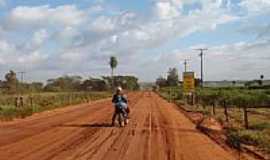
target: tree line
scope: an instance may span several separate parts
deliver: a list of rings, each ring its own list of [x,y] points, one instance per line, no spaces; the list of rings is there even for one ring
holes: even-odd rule
[[[138,82],[138,78],[134,76],[122,76],[120,75],[111,77],[109,76],[103,76],[100,78],[89,77],[88,79],[84,79],[80,76],[74,75],[75,76],[66,75],[51,79],[48,79],[46,83],[38,82],[33,82],[29,83],[25,82],[22,82],[18,80],[16,72],[11,70],[5,75],[5,79],[0,82],[0,88],[1,86],[0,92],[8,94],[24,93],[37,92],[61,92],[84,91],[104,91],[111,90],[113,85],[122,87],[128,90],[138,90],[140,87]]]

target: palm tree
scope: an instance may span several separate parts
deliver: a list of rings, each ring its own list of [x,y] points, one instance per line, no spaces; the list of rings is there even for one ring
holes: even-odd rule
[[[260,75],[261,85],[263,85],[264,75]]]
[[[260,78],[262,81],[264,79],[264,75],[261,75]]]
[[[118,63],[117,58],[113,56],[110,57],[110,62],[109,62],[111,70],[112,84],[112,90],[114,90],[114,69],[117,67]]]

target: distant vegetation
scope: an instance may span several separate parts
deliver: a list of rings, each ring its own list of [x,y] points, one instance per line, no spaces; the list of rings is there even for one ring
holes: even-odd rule
[[[161,88],[164,87],[181,86],[182,84],[182,82],[178,79],[180,79],[178,74],[178,70],[175,68],[169,68],[168,73],[167,71],[167,76],[165,79],[163,76],[159,76],[156,80],[155,85],[156,83],[156,86]],[[200,79],[195,79],[195,86],[200,86]]]
[[[113,76],[113,81],[111,77],[104,76],[101,78],[95,78],[91,77],[85,80],[79,76],[70,76],[66,75],[53,79],[48,79],[46,85],[40,82],[36,82],[28,83],[19,81],[15,72],[11,71],[5,75],[5,80],[0,82],[1,87],[0,91],[5,94],[19,94],[23,93],[25,94],[29,93],[52,92],[69,92],[92,91],[107,91],[111,90],[112,86],[114,85],[118,86],[119,85],[128,90],[138,90],[139,88],[138,78],[131,76]]]
[[[6,73],[4,81],[0,81],[0,120],[11,120],[14,118],[23,118],[31,115],[34,113],[65,106],[70,105],[89,102],[90,101],[110,97],[116,86],[121,86],[123,89],[132,91],[140,89],[137,77],[133,76],[127,76],[115,75],[114,72],[118,64],[117,58],[112,56],[109,61],[109,66],[111,69],[111,76],[103,76],[100,78],[89,77],[88,79],[84,79],[80,76],[74,75],[73,76],[67,75],[57,77],[52,79],[48,79],[46,84],[39,82],[34,82],[28,83],[23,80],[23,74],[20,81],[18,78],[16,72],[12,70]]]
[[[169,69],[168,73],[167,78],[165,78],[161,76],[158,79],[157,77],[156,84],[156,85],[160,87],[173,86],[178,86],[179,84],[179,77],[178,72],[176,68],[169,68]]]

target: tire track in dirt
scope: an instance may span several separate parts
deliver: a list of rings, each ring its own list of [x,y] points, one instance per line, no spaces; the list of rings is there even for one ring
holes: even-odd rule
[[[43,118],[29,122],[30,121],[24,122],[24,121],[18,124],[1,127],[0,126],[0,130],[1,130],[5,131],[0,133],[0,147],[21,140],[19,139],[24,139],[43,132],[49,129],[62,124],[69,121],[76,120],[76,118],[80,117],[84,117],[89,115],[89,112],[93,112],[94,115],[96,112],[100,112],[105,109],[102,107],[108,104],[108,102],[102,102],[94,106],[84,105],[76,110],[77,111],[69,111],[67,112],[50,115],[48,119],[44,118]],[[13,132],[7,132],[11,130]]]
[[[113,110],[110,100],[101,101],[95,104],[83,105],[76,107],[72,109],[68,108],[62,109],[54,114],[42,114],[26,120],[7,125],[1,125],[0,132],[4,131],[0,134],[6,137],[0,137],[0,160],[92,160],[188,160],[207,160],[211,159],[218,160],[235,160],[232,156],[212,141],[206,136],[199,132],[191,122],[171,104],[162,99],[154,93],[138,92],[129,94],[130,105],[131,109],[131,120],[129,125],[124,128],[114,127],[109,127]],[[8,132],[8,129],[26,133],[20,133]],[[30,126],[23,126],[24,124]]]

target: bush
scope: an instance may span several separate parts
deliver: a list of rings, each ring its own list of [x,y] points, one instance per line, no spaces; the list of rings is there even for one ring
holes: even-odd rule
[[[270,135],[260,131],[248,130],[243,130],[230,129],[227,133],[227,142],[232,146],[238,149],[240,149],[242,143],[243,144],[256,146],[258,147],[265,152],[270,153],[270,143],[269,145],[270,139]]]

